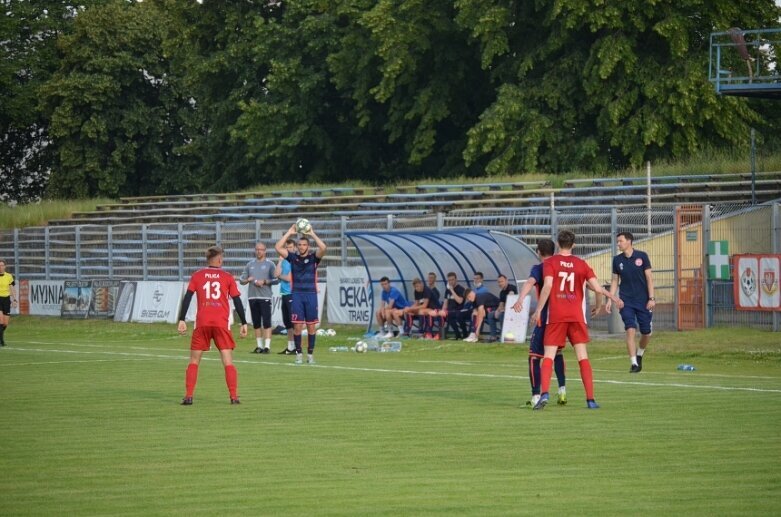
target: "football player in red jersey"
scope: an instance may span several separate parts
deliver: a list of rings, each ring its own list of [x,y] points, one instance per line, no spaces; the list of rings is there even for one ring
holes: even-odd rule
[[[543,409],[549,400],[548,393],[554,358],[558,350],[564,347],[567,338],[575,350],[580,369],[581,377],[585,389],[588,409],[600,408],[594,399],[593,386],[593,375],[587,351],[587,344],[590,340],[585,318],[585,289],[587,284],[596,292],[611,299],[620,308],[622,304],[621,300],[602,287],[590,266],[583,260],[571,254],[575,243],[575,234],[567,229],[558,233],[559,253],[544,260],[543,267],[544,283],[533,319],[538,322],[543,308],[548,301],[548,319],[544,339],[544,357],[541,369],[541,396],[534,409]]]
[[[218,245],[207,249],[206,256],[208,266],[192,274],[179,314],[178,331],[183,336],[187,330],[185,319],[192,297],[196,295],[197,309],[195,327],[191,340],[190,362],[186,371],[186,393],[181,405],[192,405],[194,391],[197,379],[199,365],[204,351],[209,351],[212,339],[220,353],[225,371],[226,383],[229,391],[231,404],[240,404],[237,392],[237,372],[232,360],[232,352],[235,347],[235,343],[229,327],[230,304],[229,299],[233,300],[234,307],[241,322],[240,337],[244,338],[247,334],[247,323],[239,291],[233,276],[222,269],[224,251]]]

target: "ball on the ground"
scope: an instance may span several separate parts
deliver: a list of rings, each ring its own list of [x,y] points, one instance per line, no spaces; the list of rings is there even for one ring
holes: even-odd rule
[[[310,231],[312,227],[311,228],[311,224],[307,219],[303,218],[299,218],[296,222],[296,230],[300,233],[306,233]]]
[[[330,337],[336,336],[336,331],[333,329],[327,329],[325,332],[327,336],[332,336]]]
[[[515,340],[514,335],[514,334],[510,332],[506,332],[504,336],[504,340],[507,341],[511,342]]]
[[[355,346],[355,352],[360,353],[365,353],[367,350],[367,344],[363,341],[358,341]]]
[[[324,329],[317,329],[316,334],[318,336],[322,336],[326,335],[326,330]]]

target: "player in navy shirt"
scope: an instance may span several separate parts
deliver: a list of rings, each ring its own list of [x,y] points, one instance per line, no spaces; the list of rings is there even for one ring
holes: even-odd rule
[[[414,290],[414,303],[402,311],[405,318],[406,328],[407,333],[411,335],[413,317],[420,316],[422,320],[421,329],[425,338],[431,339],[430,325],[429,308],[435,309],[436,307],[432,304],[433,294],[430,288],[426,286],[420,278],[414,278],[412,282]]]
[[[532,333],[529,344],[529,355],[528,359],[529,373],[532,395],[532,399],[527,402],[527,406],[534,407],[540,398],[541,372],[540,364],[544,356],[544,349],[543,342],[546,324],[548,317],[548,304],[546,303],[542,310],[539,325],[533,325]],[[538,300],[544,282],[542,261],[553,255],[555,251],[555,243],[550,239],[540,239],[537,243],[537,254],[541,262],[532,266],[529,276],[522,289],[517,302],[512,306],[516,312],[522,311],[524,299],[536,288]],[[557,353],[554,360],[554,367],[559,386],[557,401],[561,406],[567,403],[565,383],[566,381],[564,360],[561,348]]]
[[[481,286],[482,291],[474,291],[471,289],[465,289],[464,299],[472,304],[472,321],[471,332],[464,341],[472,343],[478,342],[482,324],[485,319],[487,314],[496,310],[500,303],[500,299],[496,296],[488,291],[484,286]]]
[[[617,235],[617,246],[621,252],[614,257],[612,265],[612,279],[610,293],[614,295],[618,289],[620,299],[625,303],[619,312],[625,325],[627,350],[631,361],[630,373],[639,373],[642,369],[642,360],[652,332],[652,311],[655,306],[654,287],[650,260],[646,253],[633,248],[633,235],[629,232],[622,232]],[[638,348],[635,342],[637,327],[641,335]],[[611,307],[611,302],[607,301],[605,309],[610,313]]]
[[[486,321],[488,322],[490,329],[490,337],[489,341],[493,342],[497,340],[497,329],[498,325],[502,324],[506,307],[507,297],[511,294],[517,294],[518,292],[516,286],[510,283],[507,277],[503,274],[499,274],[497,278],[497,282],[500,289],[499,299],[500,301],[499,305],[495,311],[486,313]]]
[[[428,274],[427,286],[430,291],[432,296],[429,302],[428,308],[436,310],[442,308],[441,298],[441,294],[436,286],[437,280],[437,276],[433,271]]]
[[[296,353],[296,364],[303,363],[302,356],[301,335],[306,324],[308,335],[308,349],[307,363],[313,364],[316,333],[316,324],[319,323],[318,314],[317,285],[317,268],[326,250],[326,245],[315,233],[311,228],[307,233],[299,238],[296,245],[298,251],[290,254],[285,245],[286,241],[298,232],[294,223],[274,246],[278,254],[291,264],[291,317],[294,328],[294,341]],[[311,236],[317,246],[317,250],[313,252],[310,248],[310,242],[307,236]]]

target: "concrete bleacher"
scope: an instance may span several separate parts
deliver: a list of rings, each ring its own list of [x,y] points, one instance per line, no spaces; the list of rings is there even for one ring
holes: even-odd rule
[[[554,205],[558,207],[574,208],[613,205],[629,207],[643,206],[648,202],[646,177],[612,177],[566,180],[562,188],[553,188],[545,181],[406,185],[391,188],[371,187],[319,187],[280,190],[275,192],[251,192],[132,197],[122,198],[116,203],[100,205],[94,211],[74,213],[70,218],[50,221],[50,225],[161,223],[273,220],[286,220],[299,215],[322,218],[400,215],[418,216],[462,209],[513,209]],[[653,204],[746,202],[751,200],[751,174],[706,174],[651,177],[651,192]],[[759,202],[781,198],[781,172],[757,173],[754,191]]]

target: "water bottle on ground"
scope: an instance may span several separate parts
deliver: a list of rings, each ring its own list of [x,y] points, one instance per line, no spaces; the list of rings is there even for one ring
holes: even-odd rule
[[[677,370],[684,371],[695,371],[696,369],[693,365],[689,364],[680,364],[677,366]]]
[[[329,352],[349,352],[350,350],[348,346],[335,346],[329,348]]]
[[[379,352],[400,352],[402,348],[402,343],[399,341],[386,341],[381,344],[379,348]]]

